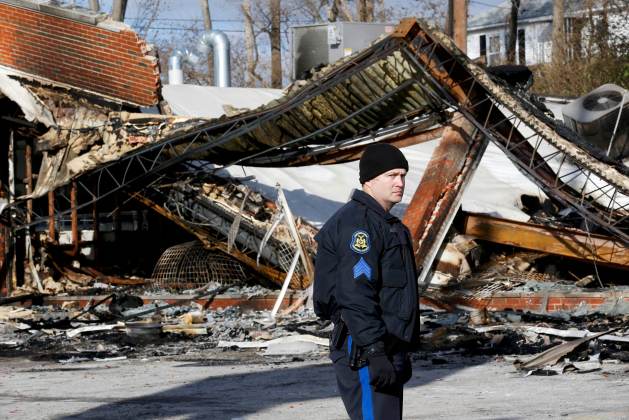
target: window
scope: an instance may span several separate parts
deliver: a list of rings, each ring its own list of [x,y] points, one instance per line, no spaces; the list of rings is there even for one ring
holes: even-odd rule
[[[489,65],[495,65],[499,64],[500,60],[500,35],[492,35],[489,39],[489,51],[487,63]]]

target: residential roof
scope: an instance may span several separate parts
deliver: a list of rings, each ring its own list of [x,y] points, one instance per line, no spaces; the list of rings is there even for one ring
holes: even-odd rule
[[[501,25],[506,25],[508,16],[511,8],[511,0],[506,0],[487,12],[476,16],[468,20],[468,27],[472,29],[490,26]],[[519,22],[547,17],[552,21],[553,9],[553,0],[521,0],[518,18]],[[568,1],[564,0],[565,8],[565,13],[574,12],[583,8],[584,0],[572,0]]]

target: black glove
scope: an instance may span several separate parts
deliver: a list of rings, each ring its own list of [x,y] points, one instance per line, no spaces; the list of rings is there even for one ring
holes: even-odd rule
[[[384,343],[380,342],[377,342],[363,348],[363,357],[368,363],[368,367],[370,375],[370,384],[374,386],[376,390],[385,389],[390,387],[396,383],[396,374],[393,366],[386,354],[384,348]]]

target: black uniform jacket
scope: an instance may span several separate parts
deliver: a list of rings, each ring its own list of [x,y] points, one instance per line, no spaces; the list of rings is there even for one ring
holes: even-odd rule
[[[335,213],[322,228],[316,237],[318,248],[315,264],[314,299],[315,312],[320,316],[334,319],[339,313],[346,324],[355,344],[364,347],[377,341],[384,341],[393,336],[409,344],[416,340],[416,328],[418,308],[417,276],[409,231],[399,219],[387,212],[367,193],[357,190],[353,194],[351,200]]]

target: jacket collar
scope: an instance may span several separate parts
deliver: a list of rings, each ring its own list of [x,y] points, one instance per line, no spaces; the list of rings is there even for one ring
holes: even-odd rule
[[[357,189],[352,193],[351,199],[356,201],[364,205],[371,210],[372,210],[388,221],[395,221],[399,219],[391,214],[387,211],[372,197],[367,193],[361,190]]]

